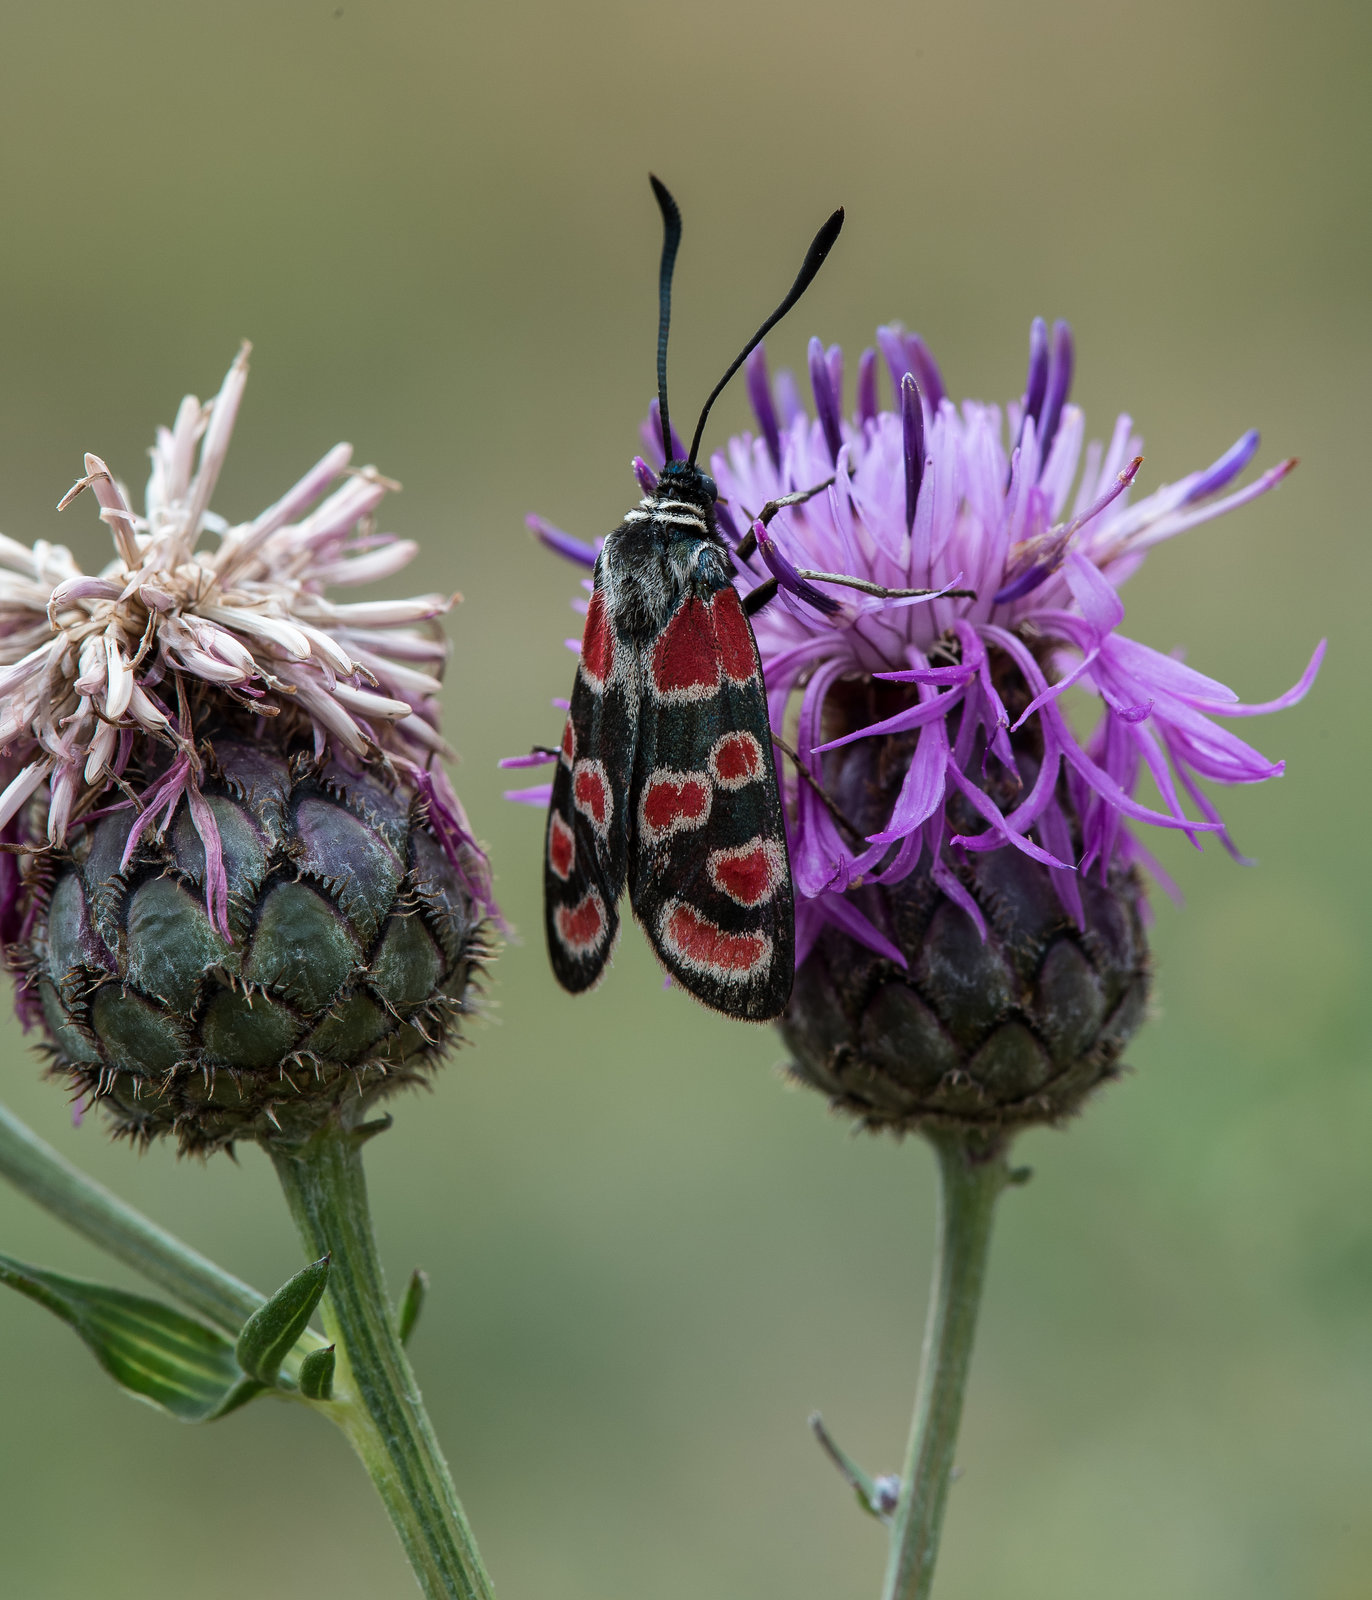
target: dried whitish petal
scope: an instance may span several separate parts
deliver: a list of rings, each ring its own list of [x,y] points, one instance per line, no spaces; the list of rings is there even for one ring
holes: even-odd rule
[[[415,713],[436,691],[438,674],[387,668],[389,653],[438,668],[447,654],[442,638],[416,634],[415,625],[441,617],[451,602],[441,595],[333,606],[323,592],[333,582],[352,584],[394,574],[415,555],[414,541],[373,534],[370,519],[395,484],[372,468],[351,469],[352,447],[339,443],[257,519],[231,527],[209,509],[246,384],[249,347],[245,343],[211,402],[186,396],[171,427],[157,430],[144,517],[137,516],[105,460],[91,453],[64,506],[89,489],[114,537],[115,559],[99,574],[80,573],[66,548],[40,540],[29,549],[0,535],[0,777],[10,784],[11,817],[51,773],[46,833],[61,844],[71,821],[97,803],[128,756],[128,739],[152,737],[181,752],[195,747],[198,695],[230,692],[265,715],[306,715],[322,751],[334,744],[362,758],[381,753],[425,763],[442,742]],[[198,783],[193,762],[172,784],[171,803]],[[358,630],[357,641],[383,669],[358,659],[347,637]],[[78,703],[92,709],[72,722]]]

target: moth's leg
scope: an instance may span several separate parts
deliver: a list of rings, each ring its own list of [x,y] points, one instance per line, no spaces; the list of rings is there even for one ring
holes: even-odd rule
[[[975,590],[888,587],[856,576],[796,568],[796,577],[807,582],[823,582],[845,586],[881,599],[918,598],[936,595],[976,599]],[[807,490],[795,492],[768,502],[737,546],[734,554],[740,559],[747,560],[755,553],[757,545],[756,523],[766,529],[779,511],[786,507],[803,503],[828,489],[837,480],[832,477]],[[745,615],[754,615],[774,597],[779,585],[774,577],[758,585],[744,600]]]
[[[773,730],[771,735],[773,744],[793,763],[798,779],[810,787],[838,825],[847,832],[859,848],[867,842],[862,833],[847,817],[805,764],[796,750],[780,735]]]
[[[778,512],[785,507],[802,504],[831,487],[836,479],[832,476],[823,482],[803,491],[797,491],[767,502],[755,520],[761,522],[764,528],[768,527]],[[756,533],[751,525],[736,549],[736,554],[742,559],[749,559],[756,549]]]
[[[865,579],[847,575],[823,572],[807,569],[798,569],[799,578],[814,582],[824,582],[846,586],[878,598],[909,598],[933,596],[976,599],[976,591],[967,589],[896,588],[880,585]]]
[[[742,608],[746,616],[753,616],[774,599],[779,589],[779,580],[774,575],[761,582],[742,599]]]

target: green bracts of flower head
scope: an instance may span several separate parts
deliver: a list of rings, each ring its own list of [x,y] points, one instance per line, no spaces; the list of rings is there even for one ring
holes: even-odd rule
[[[873,1128],[959,1128],[994,1136],[1028,1124],[1057,1122],[1075,1112],[1094,1089],[1118,1074],[1122,1050],[1144,1019],[1150,984],[1149,958],[1142,919],[1143,892],[1135,871],[1115,866],[1104,884],[1096,873],[1081,875],[1082,922],[1069,916],[1054,892],[1049,868],[1011,848],[969,856],[956,870],[963,895],[980,913],[986,932],[934,882],[926,864],[900,883],[874,890],[908,964],[903,969],[834,929],[825,929],[803,966],[781,1025],[796,1077],[827,1094],[834,1106]]]
[[[114,811],[77,831],[68,850],[39,864],[46,878],[22,962],[43,1009],[56,1070],[80,1096],[103,1101],[120,1132],[144,1140],[174,1132],[185,1149],[209,1150],[243,1138],[303,1137],[341,1105],[356,1115],[364,1104],[423,1076],[455,1036],[481,950],[479,910],[412,793],[375,768],[355,770],[238,737],[219,740],[202,787],[219,834],[228,886],[228,939],[215,927],[206,903],[205,846],[184,803],[160,839],[150,829],[124,865],[132,811]]]

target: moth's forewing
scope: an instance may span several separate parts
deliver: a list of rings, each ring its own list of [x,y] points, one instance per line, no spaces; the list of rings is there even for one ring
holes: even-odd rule
[[[638,736],[631,786],[629,885],[633,908],[659,957],[675,979],[710,1007],[736,1017],[763,1021],[779,1015],[789,997],[793,976],[794,928],[791,877],[761,669],[754,639],[733,586],[700,585],[686,593],[657,638],[643,650]]]

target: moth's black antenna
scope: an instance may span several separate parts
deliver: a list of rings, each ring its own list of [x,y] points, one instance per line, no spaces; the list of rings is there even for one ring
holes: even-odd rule
[[[668,405],[667,382],[667,354],[670,317],[672,277],[682,229],[680,210],[672,195],[655,175],[650,174],[650,182],[663,218],[664,231],[659,284],[660,305],[657,362],[659,417],[665,461],[670,463],[674,459]]]
[[[828,219],[814,238],[799,273],[786,297],[747,343],[712,391],[700,413],[688,459],[691,464],[695,463],[709,412],[716,399],[749,355],[771,329],[797,302],[819,271],[838,236],[844,222],[844,211],[840,207]],[[660,363],[665,369],[665,330],[660,340]],[[662,380],[662,391],[665,398],[665,380]],[[664,271],[667,258],[664,246]]]

